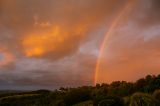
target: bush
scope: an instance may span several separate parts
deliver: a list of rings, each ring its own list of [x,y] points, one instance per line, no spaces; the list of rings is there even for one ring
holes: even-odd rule
[[[116,96],[106,96],[106,97],[103,97],[103,99],[102,98],[97,98],[97,101],[96,102],[98,102],[98,106],[124,106],[124,102],[123,99],[120,98]],[[97,103],[94,103],[95,106],[97,106]],[[94,101],[95,102],[95,101]]]
[[[158,90],[157,90],[153,93],[153,97],[159,101],[160,104],[160,89]]]
[[[123,98],[125,106],[129,106],[130,102],[130,96],[127,96]]]
[[[143,93],[136,93],[132,95],[131,98],[130,105],[128,106],[159,106],[157,102],[151,95]]]

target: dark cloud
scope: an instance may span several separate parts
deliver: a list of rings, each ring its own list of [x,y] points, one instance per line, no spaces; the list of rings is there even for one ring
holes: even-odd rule
[[[30,87],[35,88],[39,87],[40,88],[54,89],[59,87],[62,86],[69,86],[71,87],[85,85],[92,85],[93,81],[92,82],[94,75],[93,71],[95,67],[95,63],[96,59],[95,57],[91,55],[87,55],[81,54],[78,53],[69,59],[60,60],[52,63],[45,61],[41,60],[37,61],[29,60],[28,59],[20,60],[17,64],[16,69],[10,70],[1,70],[1,75],[0,73],[1,79],[7,85],[5,86],[9,86],[11,85],[16,87],[17,86],[23,89],[30,89]]]

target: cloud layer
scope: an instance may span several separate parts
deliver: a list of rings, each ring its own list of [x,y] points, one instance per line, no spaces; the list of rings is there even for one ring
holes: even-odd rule
[[[99,49],[102,43],[105,34],[114,20],[122,9],[127,3],[133,1],[123,0],[66,0],[59,1],[55,0],[2,0],[0,2],[0,62],[0,85],[3,85],[0,89],[4,89],[12,87],[14,89],[37,89],[41,88],[52,89],[62,86],[70,86],[91,85],[93,84],[94,74],[97,58],[99,54]],[[113,31],[114,32],[109,41],[106,50],[103,54],[104,58],[100,73],[100,82],[109,82],[115,80],[134,80],[149,73],[155,74],[159,73],[158,67],[159,51],[159,20],[160,16],[159,11],[160,4],[159,0],[143,0],[139,1],[133,2],[133,8],[123,16],[119,23]],[[124,72],[129,73],[125,76],[119,75]],[[147,68],[151,71],[146,72]],[[126,77],[133,75],[133,77]],[[145,70],[141,72],[140,70]]]

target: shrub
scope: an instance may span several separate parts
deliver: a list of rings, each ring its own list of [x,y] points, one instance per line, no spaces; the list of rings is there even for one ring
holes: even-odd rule
[[[122,99],[116,96],[106,96],[106,97],[98,102],[98,106],[124,106],[124,103]]]
[[[158,100],[159,104],[160,102],[160,89],[158,90],[157,90],[153,93],[153,97]]]
[[[158,103],[157,102],[151,95],[143,93],[136,93],[132,95],[131,98],[130,105],[128,106],[158,106]]]

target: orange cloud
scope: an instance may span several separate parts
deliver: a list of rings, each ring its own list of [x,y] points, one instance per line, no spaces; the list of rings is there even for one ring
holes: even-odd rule
[[[84,33],[86,31],[82,28],[84,27],[78,26],[76,27],[72,30],[68,30],[68,29],[61,26],[54,26],[47,30],[46,32],[46,30],[39,32],[33,32],[28,35],[27,35],[22,38],[22,42],[23,50],[26,56],[29,57],[41,57],[47,54],[51,54],[49,53],[55,54],[53,53],[67,52],[67,50],[71,50],[70,49],[75,46],[69,41],[71,40],[72,42],[75,38],[75,41],[77,37],[80,38],[84,35],[80,33]]]

